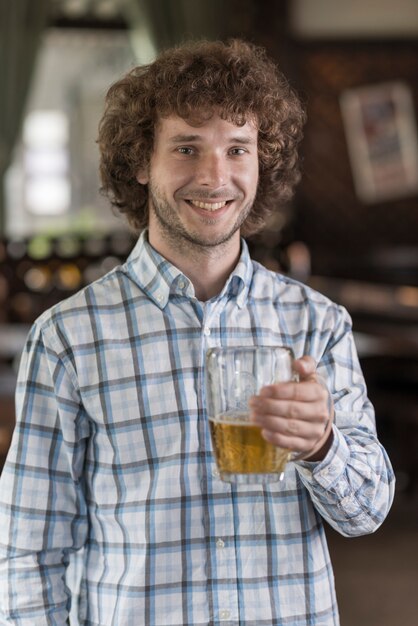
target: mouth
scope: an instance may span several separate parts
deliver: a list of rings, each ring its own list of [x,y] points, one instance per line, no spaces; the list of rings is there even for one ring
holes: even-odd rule
[[[219,210],[223,208],[232,202],[232,200],[227,200],[215,202],[207,202],[195,200],[186,199],[186,201],[189,205],[194,207],[205,211],[212,212]]]

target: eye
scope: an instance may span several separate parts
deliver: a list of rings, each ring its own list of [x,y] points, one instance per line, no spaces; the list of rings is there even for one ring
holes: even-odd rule
[[[237,147],[231,149],[230,152],[233,156],[240,156],[246,153],[247,151],[243,148]]]
[[[185,146],[181,146],[176,149],[178,153],[188,156],[193,154],[194,152],[193,148]]]

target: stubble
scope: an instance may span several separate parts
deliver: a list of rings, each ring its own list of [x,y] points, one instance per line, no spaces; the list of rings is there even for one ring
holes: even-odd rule
[[[203,255],[212,257],[220,255],[234,236],[239,230],[251,211],[254,200],[250,201],[240,212],[234,224],[226,231],[221,233],[217,236],[211,235],[205,236],[202,232],[186,228],[175,210],[159,190],[157,186],[150,181],[149,190],[150,211],[154,214],[162,237],[172,249],[180,249],[184,254],[197,259]],[[218,221],[210,216],[209,212],[207,218],[202,219],[209,228]]]

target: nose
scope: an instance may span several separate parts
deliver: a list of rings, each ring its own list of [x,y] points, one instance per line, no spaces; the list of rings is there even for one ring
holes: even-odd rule
[[[228,167],[227,160],[223,155],[214,151],[203,155],[199,158],[195,172],[196,182],[200,185],[212,188],[214,189],[225,185],[228,178]]]

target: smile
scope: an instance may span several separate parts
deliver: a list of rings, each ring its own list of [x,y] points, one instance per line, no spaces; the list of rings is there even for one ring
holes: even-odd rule
[[[208,211],[215,211],[220,209],[226,206],[230,201],[224,201],[215,203],[211,203],[193,200],[188,200],[187,202],[192,205],[198,208]]]

